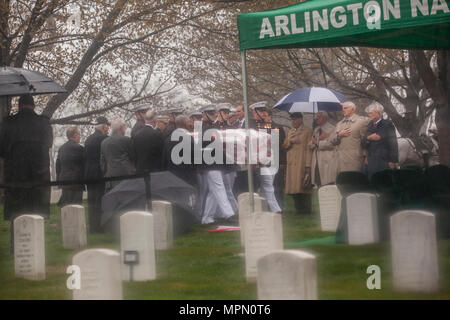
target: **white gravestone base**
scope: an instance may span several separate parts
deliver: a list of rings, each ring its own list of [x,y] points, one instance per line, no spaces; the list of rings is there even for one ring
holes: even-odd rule
[[[377,206],[377,197],[375,194],[365,193],[356,193],[349,195],[346,199],[347,211],[348,243],[351,245],[360,245],[373,243],[377,243],[379,240],[378,217]]]
[[[256,281],[257,275],[257,263],[258,259],[274,251],[283,249],[283,236],[281,215],[279,214],[268,212],[256,212],[244,218],[245,230],[245,259],[246,275],[247,281],[252,282]]]
[[[341,208],[341,201],[342,197],[336,185],[327,185],[319,188],[318,193],[320,215],[321,227],[322,231],[336,232],[339,220]]]
[[[131,275],[134,281],[143,281],[154,280],[156,277],[156,264],[154,238],[153,215],[147,212],[135,211],[124,213],[120,218],[120,223],[122,267],[122,276],[123,280],[131,280]],[[139,264],[131,266],[123,262],[125,251],[137,251],[139,256]]]
[[[173,209],[171,203],[166,201],[152,201],[152,211],[154,228],[155,244],[155,250],[163,250],[170,249],[173,245],[173,213]]]
[[[106,249],[89,249],[78,253],[72,258],[72,264],[78,266],[80,269],[81,276],[80,289],[73,289],[73,300],[122,300],[122,285],[120,259],[120,255],[117,251]]]
[[[285,250],[283,251],[275,251],[259,259],[257,264],[258,270],[257,282],[258,300],[317,300],[317,269],[315,256],[306,252],[297,250]]]
[[[439,290],[439,280],[436,229],[435,216],[431,213],[425,211],[411,210],[405,210],[394,214],[391,218],[391,247],[394,290],[412,292],[425,292],[423,293],[435,292]]]
[[[85,210],[83,206],[79,205],[68,205],[61,208],[61,223],[62,227],[63,247],[66,249],[78,249],[86,247],[87,243],[86,225],[85,218]]]
[[[46,276],[45,267],[45,247],[44,224],[44,218],[38,215],[21,215],[14,220],[14,254],[15,276],[21,278],[32,280],[45,280]]]

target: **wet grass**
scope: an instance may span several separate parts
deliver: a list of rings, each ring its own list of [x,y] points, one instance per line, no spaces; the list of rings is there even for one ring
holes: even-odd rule
[[[176,238],[173,249],[157,252],[157,280],[145,282],[123,282],[124,299],[142,299],[177,300],[256,299],[256,284],[247,282],[245,278],[245,267],[239,232],[208,232],[212,225],[194,225],[189,232]],[[292,201],[287,197],[287,209],[283,215],[284,244],[286,249],[304,250],[316,254],[318,261],[318,290],[320,299],[450,299],[450,240],[439,241],[440,282],[441,288],[440,292],[435,294],[409,294],[394,292],[392,286],[389,243],[359,246],[338,245],[325,241],[321,244],[308,245],[304,240],[331,237],[333,233],[320,231],[319,223],[317,214],[307,215],[294,213]],[[52,206],[51,218],[45,222],[46,234],[46,281],[31,281],[14,278],[14,261],[9,249],[9,222],[1,220],[0,225],[0,299],[71,299],[72,293],[66,287],[67,275],[65,271],[76,251],[63,249],[58,207]],[[89,248],[104,248],[119,249],[118,241],[108,234],[88,235]],[[370,275],[366,273],[367,267],[375,264],[381,267],[381,290],[368,290],[365,283]],[[314,201],[313,211],[317,212],[317,202]]]

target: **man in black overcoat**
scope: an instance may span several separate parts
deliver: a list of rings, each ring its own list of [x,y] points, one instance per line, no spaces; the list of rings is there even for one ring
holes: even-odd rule
[[[162,171],[162,154],[164,141],[162,133],[156,128],[156,113],[149,109],[145,115],[145,124],[132,139],[135,157],[136,173],[153,172]]]
[[[136,173],[134,151],[131,138],[125,135],[127,127],[124,121],[120,119],[114,119],[111,123],[111,128],[112,132],[111,136],[102,141],[101,146],[100,166],[104,177],[113,177],[135,175]],[[105,192],[108,192],[121,182],[119,181],[108,181],[105,185]]]
[[[8,185],[19,184],[35,184],[46,183],[50,181],[49,158],[49,151],[53,142],[53,133],[48,117],[36,114],[34,110],[35,106],[32,95],[24,95],[19,98],[19,113],[6,117],[3,121],[0,133],[0,155],[4,160],[4,183]],[[50,211],[50,186],[34,187],[24,185],[5,189],[4,220],[11,220],[11,249],[13,244],[13,220],[18,216],[24,214],[38,214],[48,219]]]
[[[85,170],[84,175],[85,179],[101,179],[103,176],[100,165],[101,142],[108,137],[109,127],[110,124],[106,118],[101,116],[97,118],[95,126],[95,132],[86,139],[85,144]],[[102,212],[101,201],[105,191],[105,182],[97,182],[99,183],[87,184],[88,207],[89,217],[89,229],[90,233],[99,233],[103,232],[100,223]]]
[[[376,105],[369,106],[369,116],[371,120],[368,125],[368,129],[365,136],[362,141],[363,147],[366,147],[368,156],[366,160],[368,167],[368,171],[369,179],[375,172],[390,168],[394,168],[398,162],[398,147],[396,134],[394,124],[389,120],[382,119],[383,109],[382,105]]]
[[[75,126],[67,128],[66,134],[68,141],[60,147],[56,162],[56,173],[57,181],[74,180],[82,180],[84,177],[84,147],[79,144],[80,143],[81,135],[79,129]],[[84,184],[78,185],[63,185],[61,196],[57,205],[60,207],[71,204],[82,204],[83,193],[84,189]]]

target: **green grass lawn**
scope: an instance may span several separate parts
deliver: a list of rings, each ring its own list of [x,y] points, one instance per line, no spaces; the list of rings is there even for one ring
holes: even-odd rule
[[[124,282],[124,299],[202,299],[206,300],[225,299],[256,299],[256,285],[245,281],[245,265],[239,232],[208,232],[212,225],[195,225],[188,233],[176,238],[173,249],[157,252],[157,280],[145,282]],[[394,292],[392,288],[389,243],[359,246],[338,245],[325,241],[321,244],[313,241],[309,243],[301,241],[333,236],[333,233],[321,232],[317,214],[303,215],[294,213],[291,199],[287,198],[287,209],[283,216],[283,221],[285,249],[305,250],[316,255],[318,263],[318,289],[319,299],[450,299],[450,240],[439,241],[439,264],[441,291],[435,294],[409,294]],[[33,281],[14,278],[14,261],[9,249],[9,222],[1,220],[0,225],[0,299],[71,299],[72,293],[66,287],[67,275],[65,271],[76,251],[63,249],[58,207],[52,206],[51,218],[45,222],[46,235],[46,281]],[[107,234],[88,235],[89,248],[109,248],[119,250],[119,244],[113,237]],[[381,290],[369,290],[365,285],[369,276],[366,272],[367,266],[376,264],[381,267]],[[317,212],[317,202],[314,202],[314,212]]]

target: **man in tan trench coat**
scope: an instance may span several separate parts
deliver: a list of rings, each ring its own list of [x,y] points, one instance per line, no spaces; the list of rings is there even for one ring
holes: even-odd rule
[[[361,142],[366,133],[369,120],[367,120],[355,114],[356,105],[352,102],[348,101],[342,104],[344,117],[341,121],[337,123],[335,133],[331,139],[331,143],[337,146],[337,152],[338,156],[337,161],[337,173],[345,171],[362,171],[365,154],[361,146]]]
[[[312,183],[318,187],[332,183],[334,183],[336,178],[337,164],[336,157],[337,159],[336,147],[329,141],[335,131],[335,126],[328,122],[327,112],[319,111],[316,116],[316,126],[313,132],[313,136],[309,145],[312,151],[311,175]]]
[[[307,144],[311,141],[312,133],[312,129],[304,126],[303,121],[303,115],[299,112],[291,113],[292,129],[290,129],[284,142],[282,148],[287,151],[286,183],[285,188],[285,193],[288,194],[293,195],[295,204],[296,212],[311,213],[311,189],[304,189],[304,183],[305,179],[310,179],[311,171],[310,169],[312,153]]]

